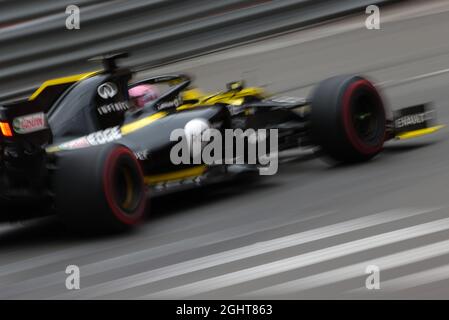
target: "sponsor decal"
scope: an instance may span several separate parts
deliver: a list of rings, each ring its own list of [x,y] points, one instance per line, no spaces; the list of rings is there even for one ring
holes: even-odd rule
[[[80,138],[63,143],[53,149],[56,151],[71,150],[85,148],[90,146],[94,146],[109,143],[122,138],[122,135],[119,126],[111,128],[102,131],[96,132]]]
[[[427,117],[428,112],[424,112],[426,113],[415,114],[403,116],[395,120],[395,127],[398,128],[406,127],[407,126],[420,124],[425,123],[428,119],[428,115]]]
[[[57,148],[60,150],[70,150],[84,148],[90,146],[90,145],[86,137],[82,137],[62,144]]]
[[[145,150],[138,151],[134,153],[136,157],[138,160],[143,161],[148,160],[150,155],[150,151],[147,149]]]
[[[104,99],[106,99],[113,98],[118,92],[117,86],[113,83],[111,82],[106,82],[98,87],[97,92],[100,97]]]
[[[179,97],[171,101],[167,102],[163,102],[159,104],[159,109],[171,108],[175,107],[176,108],[182,105],[182,101]]]
[[[25,134],[34,132],[42,130],[47,128],[46,118],[44,113],[37,113],[33,114],[20,117],[13,119],[13,127],[15,132],[19,134]]]
[[[117,102],[101,106],[97,108],[97,110],[100,115],[104,115],[115,112],[126,111],[130,109],[130,105],[127,101],[123,101],[121,102]]]
[[[103,131],[96,132],[89,135],[86,138],[89,144],[92,146],[104,144],[118,140],[122,138],[122,135],[120,131],[120,129],[117,125],[117,127],[110,128]]]

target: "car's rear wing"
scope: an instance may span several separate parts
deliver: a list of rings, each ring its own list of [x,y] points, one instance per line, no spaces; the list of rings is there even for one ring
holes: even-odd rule
[[[414,106],[408,107],[397,110],[394,112],[393,129],[393,134],[395,139],[403,140],[417,137],[433,133],[443,128],[445,126],[437,124],[436,119],[436,111],[428,104],[422,104]]]
[[[47,122],[47,119],[44,108],[36,101],[23,100],[3,105],[0,105],[0,142],[3,144],[12,144],[33,147],[39,147],[47,143],[50,143],[52,139],[52,134]]]

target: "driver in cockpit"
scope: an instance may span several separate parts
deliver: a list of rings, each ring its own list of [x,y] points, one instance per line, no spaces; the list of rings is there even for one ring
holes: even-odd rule
[[[136,109],[141,109],[148,105],[160,97],[160,92],[157,86],[147,84],[143,84],[135,87],[129,90],[129,95],[130,99],[133,103]]]

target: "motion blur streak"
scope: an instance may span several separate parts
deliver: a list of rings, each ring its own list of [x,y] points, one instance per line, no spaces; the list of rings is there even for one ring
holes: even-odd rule
[[[266,264],[259,265],[255,267],[241,270],[205,280],[160,292],[143,297],[145,298],[187,298],[202,293],[215,290],[222,288],[257,279],[300,268],[334,259],[394,243],[449,229],[449,218],[446,218],[420,225],[370,237],[315,251]]]
[[[398,141],[386,145],[385,152],[369,163],[352,166],[329,167],[327,163],[308,156],[281,166],[278,174],[253,185],[234,185],[177,195],[155,200],[148,223],[134,233],[112,238],[94,237],[84,239],[66,233],[52,217],[0,229],[0,295],[8,299],[48,299],[52,297],[98,298],[103,299],[161,298],[169,294],[186,296],[188,287],[199,294],[189,297],[222,298],[254,297],[317,298],[449,298],[449,279],[445,275],[449,259],[446,242],[449,238],[448,210],[449,174],[449,129],[445,128],[437,134],[414,141]],[[364,29],[365,14],[349,17],[338,21],[150,71],[145,74],[185,71],[194,74],[199,85],[206,90],[222,89],[225,83],[243,77],[251,84],[266,86],[272,92],[284,92],[289,95],[306,95],[314,83],[333,75],[344,73],[363,73],[382,84],[389,104],[396,108],[433,101],[441,124],[449,124],[449,72],[439,72],[447,69],[449,64],[449,3],[445,1],[408,1],[382,10],[381,31]],[[364,224],[290,246],[280,245],[262,254],[234,260],[223,254],[246,248],[263,248],[256,245],[319,230],[332,230],[332,226],[361,220]],[[378,264],[381,270],[381,290],[368,291],[364,288],[366,263]],[[79,265],[81,274],[81,289],[74,293],[65,289],[65,267],[72,264]],[[214,261],[210,265],[179,274],[171,271],[165,279],[162,274],[150,274],[156,270],[172,271],[193,261]],[[127,286],[107,286],[140,274],[151,275]],[[391,212],[391,220],[382,214],[383,223],[372,220],[373,214]],[[397,212],[418,214],[395,219]],[[248,270],[264,272],[252,276]],[[305,256],[311,264],[301,264]],[[231,280],[225,284],[213,279]],[[209,259],[220,256],[222,261]]]
[[[353,265],[318,274],[254,291],[243,294],[242,297],[277,297],[290,294],[299,291],[309,290],[314,288],[327,286],[332,284],[350,279],[358,278],[360,284],[364,283],[364,279],[366,278],[365,269],[367,265],[376,265],[382,270],[396,268],[406,264],[414,263],[449,253],[449,241],[442,241],[434,244],[428,245],[379,258],[369,260]],[[420,284],[415,281],[419,279],[413,275],[403,277],[388,281],[382,282],[382,289],[390,288],[390,290],[396,290],[404,288],[404,282],[411,286],[415,286]],[[367,289],[365,287],[350,291],[355,292],[362,293]],[[439,279],[444,279],[449,278],[449,273],[446,272],[445,276]],[[432,274],[433,269],[425,272]],[[447,266],[443,266],[442,270],[447,270]],[[401,288],[398,287],[401,282]]]
[[[188,273],[209,268],[227,263],[292,247],[349,232],[403,219],[428,212],[432,210],[426,210],[424,211],[390,211],[348,221],[304,232],[270,240],[256,243],[252,245],[218,253],[210,256],[202,257],[198,259],[187,261],[168,267],[162,268],[120,279],[91,288],[86,288],[81,295],[84,297],[92,297],[130,288],[139,285],[139,286]],[[74,294],[67,294],[67,297],[73,297]],[[92,291],[93,295],[89,295]]]

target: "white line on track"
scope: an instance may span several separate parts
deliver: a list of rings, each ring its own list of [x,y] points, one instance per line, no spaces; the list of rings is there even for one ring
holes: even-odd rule
[[[264,264],[192,283],[158,292],[141,297],[144,299],[173,298],[184,298],[219,289],[285,272],[342,257],[402,241],[449,229],[449,218],[445,218],[415,226],[401,229],[357,240],[296,256]]]
[[[445,69],[443,69],[411,77],[398,80],[389,80],[377,83],[376,86],[383,87],[389,87],[401,85],[416,81],[425,79],[444,74],[449,73],[449,68]]]
[[[449,253],[449,240],[443,241],[431,244],[393,254],[375,259],[368,260],[352,265],[313,275],[253,291],[245,293],[239,296],[246,298],[271,297],[278,295],[284,295],[329,285],[339,282],[359,277],[363,277],[360,285],[364,285],[366,276],[365,269],[368,265],[375,265],[379,267],[382,272],[388,269],[414,263]],[[388,287],[403,288],[405,283],[413,284],[416,276],[410,275],[401,280],[381,282],[381,291]],[[421,278],[426,282],[430,279],[434,279],[426,276]],[[360,292],[368,290],[364,287],[356,290]],[[449,279],[449,271],[444,275]]]
[[[269,231],[294,224],[300,223],[334,214],[336,211],[328,211],[322,213],[297,219],[293,219],[288,222],[280,224],[276,224],[276,220],[272,219],[251,224],[251,229],[248,229],[248,225],[244,225],[212,233],[157,246],[123,255],[116,256],[108,259],[96,261],[89,264],[83,265],[78,263],[75,256],[70,259],[71,263],[79,265],[82,271],[83,277],[99,274],[107,271],[155,259],[182,251],[192,250],[205,245],[211,245],[227,241],[236,239],[240,237],[250,236],[257,233]],[[41,276],[33,277],[25,280],[1,287],[0,295],[0,299],[11,296],[21,294],[43,287],[60,283],[65,276],[62,269],[60,272],[52,273]],[[38,262],[43,265],[46,264],[46,260]],[[18,270],[11,270],[12,274]],[[271,222],[268,227],[266,226]]]
[[[201,244],[207,243],[208,245],[233,239],[276,228],[280,228],[284,226],[307,221],[333,214],[336,211],[328,211],[318,214],[289,220],[288,222],[281,222],[275,219],[263,220],[254,223],[241,225],[227,229],[190,238],[185,238],[181,240],[154,246],[149,249],[143,250],[148,254],[150,253],[156,258],[161,256],[175,253],[184,250],[197,248]],[[122,239],[115,239],[112,241],[94,246],[89,246],[81,245],[78,247],[55,251],[48,254],[40,255],[0,266],[0,277],[4,277],[16,273],[34,269],[67,260],[73,261],[80,257],[102,252],[109,250],[132,245],[137,242],[141,243],[145,242],[150,243],[153,239],[157,239],[161,235],[155,235],[145,236],[137,239],[124,240]],[[175,231],[178,232],[183,231],[188,228]],[[182,243],[182,248],[178,246]]]
[[[63,294],[61,297],[64,298],[79,296],[83,298],[90,298],[162,280],[193,272],[252,257],[299,245],[358,230],[430,212],[437,209],[417,210],[412,210],[392,210],[343,222],[328,226],[318,228],[299,233],[277,238],[230,250],[191,260],[149,271],[114,280],[94,286],[88,287],[80,291]]]

